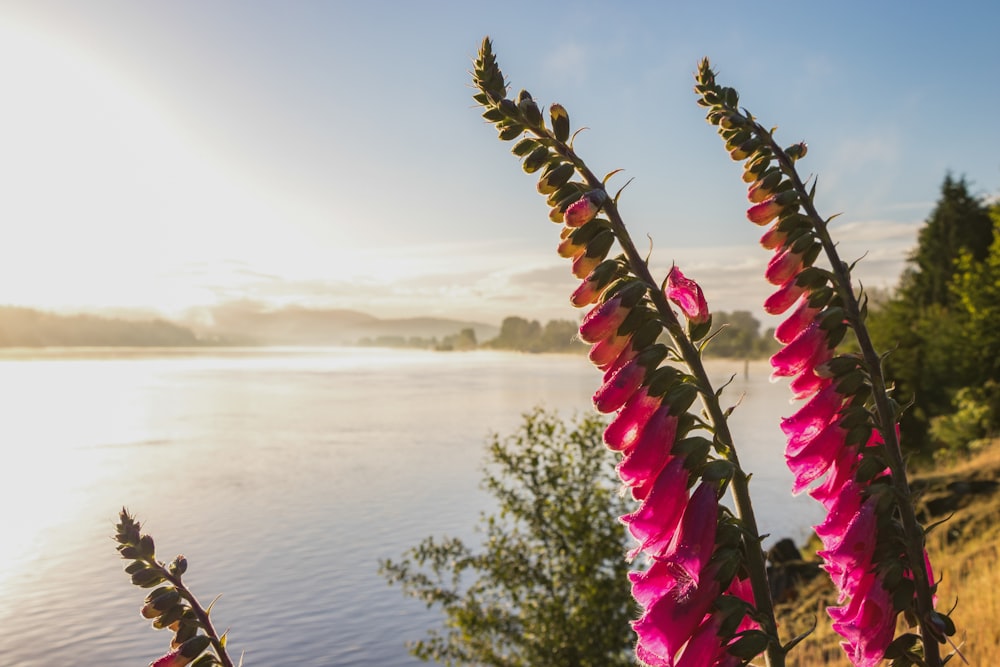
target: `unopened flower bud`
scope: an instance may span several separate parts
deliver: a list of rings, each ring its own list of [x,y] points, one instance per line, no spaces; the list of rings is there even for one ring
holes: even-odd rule
[[[785,148],[785,152],[788,157],[794,161],[803,158],[807,153],[807,145],[804,141]]]
[[[762,202],[773,194],[774,190],[781,181],[782,175],[779,169],[772,169],[764,174],[761,178],[753,183],[748,190],[748,198],[750,202],[757,203]]]
[[[537,189],[540,194],[549,194],[555,192],[561,187],[566,184],[573,175],[575,171],[574,165],[567,163],[563,163],[547,171],[540,177],[537,185]]]
[[[564,143],[569,138],[570,128],[568,114],[563,106],[559,104],[552,104],[550,107],[550,117],[553,132],[557,140]]]

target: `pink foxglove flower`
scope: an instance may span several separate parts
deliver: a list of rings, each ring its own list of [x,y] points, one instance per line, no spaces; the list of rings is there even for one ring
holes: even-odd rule
[[[775,223],[762,235],[759,242],[763,248],[773,250],[783,245],[788,235],[784,232],[778,230],[778,223]]]
[[[597,342],[593,346],[587,356],[595,366],[602,370],[606,370],[619,356],[628,344],[631,338],[631,333],[627,334],[615,334]]]
[[[586,278],[572,294],[570,300],[571,304],[576,307],[583,307],[595,303],[600,297],[604,287],[600,285],[595,281]]]
[[[671,450],[676,432],[677,418],[669,414],[669,408],[663,405],[652,415],[631,448],[623,452],[625,456],[616,468],[623,483],[631,487],[635,499],[644,499],[655,482],[657,476],[671,457]]]
[[[192,658],[186,657],[182,655],[180,649],[176,649],[163,656],[151,663],[149,667],[183,667],[191,662]]]
[[[593,397],[594,406],[600,413],[609,413],[620,409],[630,397],[640,388],[648,370],[637,358],[633,358],[610,377],[596,392]]]
[[[594,218],[599,210],[599,206],[591,200],[589,196],[586,195],[579,200],[569,205],[563,215],[563,220],[566,225],[570,227],[579,227],[585,224]]]
[[[828,360],[832,356],[832,352],[827,343],[827,332],[821,328],[817,322],[813,322],[807,327],[793,340],[771,357],[770,361],[773,368],[771,379],[774,380],[780,377],[789,377],[798,375],[806,371],[812,371],[815,367]]]
[[[795,281],[790,280],[784,284],[774,293],[767,298],[764,303],[764,308],[767,313],[774,315],[779,315],[787,311],[806,291],[804,287],[797,285]]]
[[[586,278],[598,265],[602,263],[604,259],[604,255],[590,256],[585,253],[587,252],[582,252],[573,257],[571,272],[577,278],[582,279]]]
[[[636,653],[640,660],[653,667],[672,667],[679,651],[689,640],[702,621],[721,592],[720,587],[711,572],[706,572],[698,586],[693,588],[687,583],[679,583],[667,567],[660,563],[654,563],[646,573],[630,573],[633,584],[633,594],[637,601],[650,600],[642,616],[632,624],[638,638]]]
[[[750,207],[747,212],[748,219],[755,224],[760,225],[765,225],[771,222],[782,212],[783,207],[777,202],[773,196],[765,200]]]
[[[684,466],[684,458],[674,457],[666,466],[657,477],[648,495],[638,510],[621,518],[638,544],[629,554],[629,559],[634,558],[640,550],[652,554],[663,553],[669,545],[684,512],[688,499],[687,489],[688,473]]]
[[[828,608],[828,613],[834,621],[833,629],[846,639],[841,644],[848,656],[856,667],[874,667],[882,661],[885,651],[893,637],[896,624],[896,615],[890,593],[883,587],[881,580],[873,573],[865,571],[857,588],[857,592],[847,606]]]
[[[595,343],[614,334],[632,309],[623,304],[623,295],[620,293],[591,309],[584,318],[579,330],[580,338],[589,343]]]
[[[662,403],[662,397],[649,396],[648,387],[643,387],[633,395],[619,411],[606,428],[604,434],[604,441],[608,448],[614,451],[623,451],[632,447],[649,420]]]
[[[692,494],[682,517],[679,527],[666,551],[661,554],[652,554],[655,558],[670,563],[678,574],[678,581],[689,581],[697,587],[702,572],[712,554],[715,542],[718,510],[718,501],[714,485],[703,481]]]
[[[820,309],[810,306],[808,299],[802,299],[792,314],[779,324],[775,331],[775,339],[784,344],[788,344],[797,337],[806,328],[814,321],[817,315],[821,312]]]
[[[700,286],[694,281],[686,277],[675,264],[669,272],[665,289],[666,296],[674,303],[681,308],[689,322],[693,324],[702,324],[710,318],[707,303]]]
[[[801,272],[803,268],[803,257],[800,253],[794,252],[790,247],[777,251],[769,262],[765,272],[765,279],[774,285],[779,286],[783,285]]]

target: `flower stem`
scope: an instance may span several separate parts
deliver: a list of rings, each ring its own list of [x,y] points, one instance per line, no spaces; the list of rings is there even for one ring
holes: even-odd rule
[[[735,506],[735,513],[742,523],[746,562],[753,592],[755,605],[763,632],[771,638],[765,651],[766,664],[770,667],[783,667],[785,663],[785,652],[780,643],[767,574],[764,554],[760,545],[761,539],[753,510],[748,487],[749,478],[740,465],[726,418],[701,359],[700,352],[687,335],[664,294],[650,273],[647,263],[639,253],[627,230],[614,201],[609,195],[603,206],[614,234],[622,248],[633,274],[646,284],[649,297],[688,368],[696,380],[702,402],[710,417],[716,438],[723,446],[726,458],[734,466],[734,474],[730,483]],[[605,190],[604,185],[567,144],[556,141],[549,134],[539,134],[540,138],[554,141],[556,150],[572,162],[591,188]]]
[[[932,628],[933,596],[924,558],[925,534],[915,515],[913,497],[907,481],[905,464],[895,426],[896,416],[888,397],[881,359],[875,349],[861,313],[860,303],[853,289],[848,266],[841,259],[827,228],[827,221],[818,214],[809,192],[796,171],[793,160],[774,140],[771,134],[755,121],[751,121],[755,135],[766,143],[790,180],[828,258],[851,327],[854,331],[862,355],[869,372],[873,398],[878,419],[878,427],[883,437],[887,460],[905,538],[905,547],[914,579],[917,615],[919,620],[925,661],[928,667],[938,667],[942,665],[936,632]]]

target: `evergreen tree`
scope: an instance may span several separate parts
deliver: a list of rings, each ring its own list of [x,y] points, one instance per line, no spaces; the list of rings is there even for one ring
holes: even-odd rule
[[[947,306],[952,305],[953,296],[950,286],[955,270],[955,264],[962,253],[968,253],[974,262],[980,262],[985,258],[993,238],[993,228],[988,209],[981,200],[972,195],[964,178],[956,180],[947,174],[941,188],[941,196],[934,210],[919,233],[917,249],[909,257],[910,266],[904,274],[901,287],[902,298],[910,307],[923,308],[936,304]]]
[[[959,266],[963,261],[971,271],[985,260],[993,240],[993,226],[988,207],[978,198],[972,195],[964,178],[956,180],[949,173],[943,181],[940,199],[919,233],[917,247],[912,253],[895,295],[871,313],[869,328],[877,348],[891,352],[886,359],[887,375],[895,381],[897,402],[910,405],[902,416],[900,424],[903,446],[926,453],[943,444],[934,442],[930,432],[931,421],[954,411],[953,404],[959,390],[979,380],[978,361],[968,354],[969,315],[954,287]]]

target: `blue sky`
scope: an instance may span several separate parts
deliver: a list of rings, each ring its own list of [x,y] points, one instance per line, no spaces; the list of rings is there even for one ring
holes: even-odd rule
[[[576,282],[554,250],[559,235],[529,177],[473,107],[468,71],[480,39],[489,33],[513,92],[526,87],[539,102],[565,104],[574,127],[587,126],[576,147],[595,171],[626,170],[617,182],[635,178],[623,197],[622,212],[641,246],[651,236],[653,265],[663,271],[674,261],[704,286],[712,308],[760,310],[767,253],[755,245],[760,230],[745,221],[744,184],[694,100],[691,76],[700,57],[709,55],[723,82],[740,90],[742,103],[789,144],[805,139],[811,150],[801,169],[819,177],[817,205],[824,214],[843,213],[833,228],[848,258],[868,253],[857,273],[870,286],[892,286],[947,171],[966,176],[977,194],[1000,194],[1000,85],[1000,5],[990,2],[831,3],[449,2],[41,2],[0,4],[0,76],[6,95],[0,110],[0,218],[5,232],[0,250],[0,303],[67,309],[140,308],[172,315],[236,298],[264,304],[354,308],[384,317],[428,315],[496,322],[511,313],[545,320],[575,316],[566,299]]]

